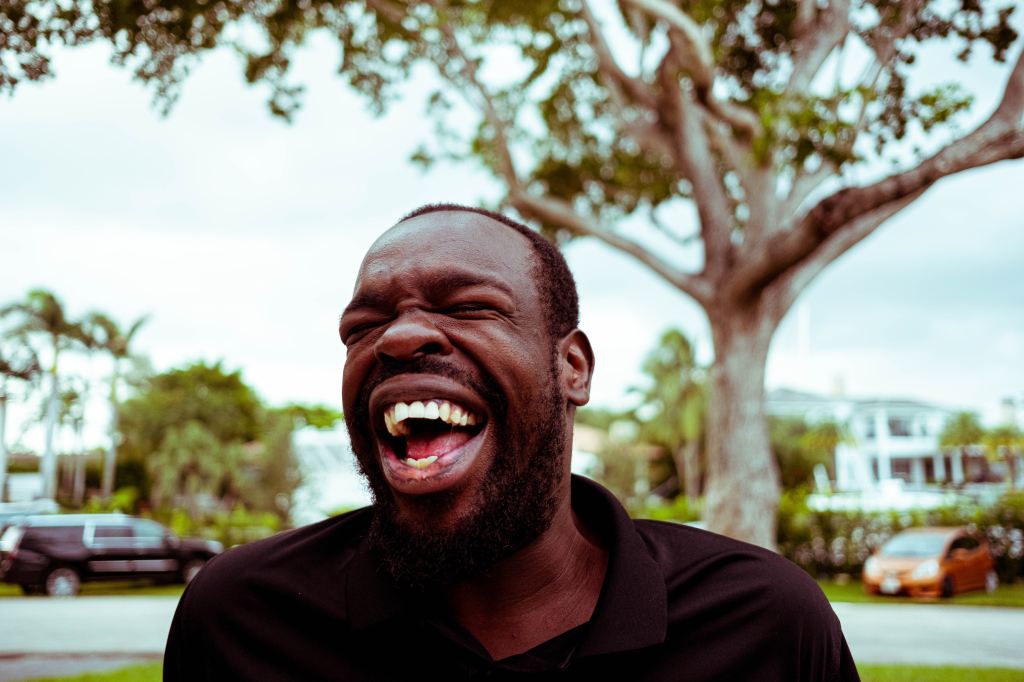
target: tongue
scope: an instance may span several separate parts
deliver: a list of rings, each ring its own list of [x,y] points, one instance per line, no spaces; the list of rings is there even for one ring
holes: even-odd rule
[[[471,437],[470,433],[460,430],[452,430],[437,434],[409,435],[406,440],[407,450],[407,457],[417,460],[432,456],[440,457],[465,444]]]

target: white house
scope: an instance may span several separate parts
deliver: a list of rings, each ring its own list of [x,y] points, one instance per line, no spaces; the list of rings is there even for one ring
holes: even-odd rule
[[[849,439],[838,446],[835,455],[836,487],[841,490],[866,490],[878,488],[879,484],[896,479],[902,480],[909,488],[920,488],[929,483],[949,483],[957,484],[980,479],[987,470],[983,452],[944,453],[939,446],[939,436],[952,410],[920,401],[900,399],[858,399],[846,397],[828,397],[786,389],[778,389],[768,393],[766,407],[769,414],[777,416],[800,416],[811,422],[832,420],[846,427]]]

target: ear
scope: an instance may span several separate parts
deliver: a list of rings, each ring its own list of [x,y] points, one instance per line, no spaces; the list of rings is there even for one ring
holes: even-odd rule
[[[563,393],[568,401],[576,407],[583,406],[589,402],[591,382],[594,368],[594,355],[588,338],[581,330],[575,329],[560,340],[559,347],[560,377]]]

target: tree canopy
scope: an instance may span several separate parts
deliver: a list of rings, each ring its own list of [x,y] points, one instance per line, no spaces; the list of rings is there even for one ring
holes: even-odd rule
[[[503,204],[556,239],[590,236],[633,256],[702,306],[710,323],[716,356],[708,377],[708,524],[714,530],[772,546],[779,479],[772,464],[764,405],[764,366],[773,332],[802,290],[828,265],[947,175],[1024,155],[1024,57],[1017,54],[1000,101],[983,122],[967,133],[957,128],[972,100],[968,90],[957,82],[916,89],[910,75],[925,45],[941,44],[964,60],[976,53],[1003,63],[1017,50],[1012,3],[868,0],[714,1],[698,0],[440,0],[412,3],[395,0],[303,0],[299,2],[156,0],[149,2],[13,0],[0,9],[0,90],[49,75],[48,51],[52,45],[108,41],[118,61],[152,84],[161,106],[171,105],[184,78],[205,52],[224,46],[241,54],[245,80],[269,87],[271,111],[287,119],[300,107],[302,88],[288,75],[294,54],[316,30],[336,36],[342,51],[338,74],[377,110],[383,110],[421,64],[435,70],[439,84],[425,102],[437,131],[413,156],[424,164],[440,159],[479,162],[505,185]],[[622,226],[633,216],[644,219],[674,245],[668,249],[653,245]],[[684,267],[683,253],[698,254],[698,268]]]
[[[291,417],[265,408],[255,392],[243,380],[240,371],[226,371],[220,363],[198,362],[153,376],[146,387],[120,405],[120,430],[124,437],[119,447],[118,460],[123,481],[133,481],[153,506],[182,504],[194,518],[210,511],[211,505],[220,507],[241,504],[251,510],[272,512],[286,519],[291,506],[291,495],[300,480],[290,441]]]

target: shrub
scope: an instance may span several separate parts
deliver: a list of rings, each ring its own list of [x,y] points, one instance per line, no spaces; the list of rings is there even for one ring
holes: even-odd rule
[[[806,494],[794,494],[786,492],[780,505],[778,542],[779,551],[816,577],[841,573],[859,573],[865,560],[879,547],[895,534],[909,527],[930,526],[964,526],[982,531],[988,539],[1001,581],[1012,582],[1024,574],[1024,493],[1006,494],[992,506],[966,505],[928,510],[878,512],[814,511],[806,507]]]
[[[1024,576],[1024,492],[1007,493],[994,504],[986,506],[975,504],[947,507],[931,510],[874,512],[838,511],[813,511],[807,505],[807,489],[785,491],[780,501],[778,537],[778,551],[816,577],[860,573],[864,562],[879,547],[897,533],[909,527],[932,526],[965,526],[983,532],[988,539],[1000,578],[1004,582],[1010,583]],[[655,519],[685,522],[700,518],[700,505],[681,496],[671,503],[647,507],[638,516]]]

